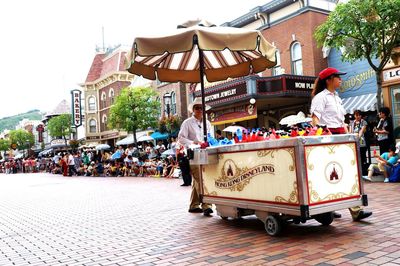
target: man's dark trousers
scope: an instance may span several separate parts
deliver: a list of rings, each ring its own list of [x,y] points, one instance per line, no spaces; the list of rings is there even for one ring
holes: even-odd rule
[[[189,159],[185,156],[179,156],[178,160],[179,166],[181,170],[183,181],[183,185],[185,185],[190,186],[192,182],[192,177],[190,172],[190,168]]]

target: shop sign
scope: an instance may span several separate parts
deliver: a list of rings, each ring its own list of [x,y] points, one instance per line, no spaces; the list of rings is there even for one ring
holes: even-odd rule
[[[295,91],[310,91],[313,89],[315,78],[311,77],[297,77],[289,75],[281,75],[281,76],[265,78],[266,79],[259,79],[257,82],[257,89],[259,93],[272,93],[281,92],[286,90]]]
[[[78,127],[82,125],[82,120],[81,101],[81,91],[79,90],[73,90],[71,91],[72,97],[72,117],[73,123],[72,123],[74,127]]]
[[[312,80],[304,80],[292,78],[288,77],[287,79],[286,77],[286,89],[289,90],[311,90],[313,89],[314,81]]]
[[[368,70],[353,76],[346,80],[343,80],[342,83],[340,90],[340,92],[344,92],[348,90],[355,90],[361,88],[367,81],[368,80],[375,76],[375,72],[372,68]]]
[[[54,139],[50,142],[50,145],[51,147],[58,146],[56,147],[61,146],[67,145],[65,143],[65,140],[63,139]]]
[[[207,103],[211,103],[213,102],[231,98],[236,96],[243,95],[247,93],[247,88],[246,83],[243,83],[232,86],[228,88],[224,88],[223,90],[210,92],[206,92],[205,98],[205,102]]]
[[[39,143],[43,142],[43,138],[44,126],[41,124],[36,127],[36,131],[38,131],[38,142],[41,142]]]
[[[109,138],[118,137],[118,135],[119,137],[118,132],[114,133],[108,134],[102,136],[102,138]]]
[[[392,69],[384,71],[383,72],[383,81],[391,81],[400,79],[400,67]]]
[[[209,113],[209,118],[210,122],[214,125],[224,124],[242,121],[253,119],[257,118],[257,112],[256,105],[252,104],[244,104],[246,105],[242,105],[234,107],[227,108],[217,111],[213,111]]]
[[[88,140],[96,140],[101,138],[98,136],[89,136],[85,138]]]

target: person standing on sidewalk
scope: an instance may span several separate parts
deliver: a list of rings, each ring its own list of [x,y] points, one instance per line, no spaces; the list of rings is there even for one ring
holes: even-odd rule
[[[75,162],[74,157],[72,153],[68,152],[66,156],[67,156],[68,168],[68,175],[71,176],[74,174],[74,175],[78,175],[77,174],[75,167]]]
[[[346,73],[338,71],[337,69],[329,67],[320,72],[314,84],[313,90],[311,94],[312,98],[310,111],[312,118],[313,127],[319,124],[326,125],[332,134],[344,134],[348,133],[347,127],[344,121],[346,112],[342,105],[342,101],[335,90],[341,87],[341,75],[345,75]],[[372,215],[372,212],[364,211],[359,205],[358,207],[348,208],[354,221],[359,221]],[[340,218],[342,214],[334,212],[334,218]]]
[[[393,138],[393,126],[392,121],[390,115],[390,109],[387,107],[383,107],[379,109],[379,117],[380,119],[378,124],[376,128],[373,129],[373,131],[376,135],[380,151],[379,150],[380,154],[382,154],[389,151],[389,146],[394,145]]]
[[[349,127],[350,133],[356,134],[358,136],[359,140],[360,148],[360,152],[362,167],[362,175],[366,175],[368,171],[367,159],[366,155],[367,151],[367,148],[366,139],[364,135],[366,131],[368,124],[363,118],[362,120],[361,111],[359,110],[355,110],[354,112],[354,116],[355,120],[354,121],[350,123]]]
[[[194,114],[182,123],[180,131],[178,135],[178,143],[186,147],[186,149],[189,149],[189,146],[193,144],[198,145],[202,143],[204,139],[203,120],[202,112],[203,112],[202,106],[202,102],[200,98],[196,98],[188,107],[188,111]],[[210,204],[201,203],[200,198],[200,167],[197,165],[190,165],[190,171],[192,175],[192,190],[190,202],[189,212],[194,213],[199,213],[203,212],[204,216],[209,216],[213,211]],[[211,127],[211,123],[208,121],[206,121],[207,127],[207,132],[210,132]],[[206,105],[206,110],[210,109],[210,106]]]

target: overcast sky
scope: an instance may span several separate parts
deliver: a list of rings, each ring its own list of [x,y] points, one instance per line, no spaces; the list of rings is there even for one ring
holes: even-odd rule
[[[57,104],[64,99],[70,102],[70,90],[80,88],[78,84],[84,83],[94,55],[96,46],[102,46],[102,27],[104,27],[105,46],[114,46],[119,44],[131,46],[135,37],[158,34],[167,32],[186,20],[200,18],[211,21],[218,25],[236,18],[246,13],[255,7],[269,2],[269,0],[201,0],[197,1],[185,0],[111,0],[107,1],[101,0],[13,0],[0,2],[0,73],[1,77],[0,88],[0,118],[25,112],[34,109],[38,109],[45,112],[54,109]]]

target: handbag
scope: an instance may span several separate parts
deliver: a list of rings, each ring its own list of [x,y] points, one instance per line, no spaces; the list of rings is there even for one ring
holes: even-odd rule
[[[366,141],[364,136],[360,137],[362,138],[359,138],[360,147],[366,147]]]

